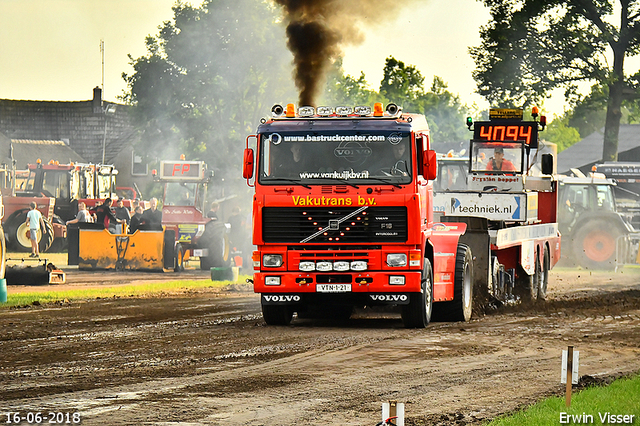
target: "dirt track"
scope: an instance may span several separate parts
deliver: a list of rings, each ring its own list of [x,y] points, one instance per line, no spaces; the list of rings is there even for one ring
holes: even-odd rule
[[[260,316],[259,298],[240,286],[221,291],[210,291],[163,298],[122,298],[0,311],[0,401],[0,412],[80,412],[83,425],[178,424],[245,425],[374,425],[379,421],[381,401],[396,400],[406,403],[406,425],[475,424],[559,391],[560,351],[572,343],[580,353],[580,375],[607,377],[640,371],[640,274],[591,275],[584,271],[565,270],[552,273],[547,303],[533,307],[504,308],[468,323],[433,323],[425,330],[405,330],[398,315],[361,312],[345,323],[296,320],[290,327],[266,327]],[[122,278],[101,276],[101,283],[113,284]]]

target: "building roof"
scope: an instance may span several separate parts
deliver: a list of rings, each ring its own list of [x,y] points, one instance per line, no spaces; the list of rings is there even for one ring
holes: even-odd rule
[[[573,168],[584,169],[590,170],[591,165],[602,162],[602,156],[604,140],[604,127],[583,139],[579,142],[564,150],[558,154],[557,163],[557,168],[558,172],[566,174]],[[618,149],[619,155],[636,148],[640,147],[640,125],[621,125],[619,130]]]
[[[10,166],[12,162],[12,155],[17,169],[26,169],[28,164],[33,164],[39,159],[45,164],[52,160],[64,164],[72,162],[85,162],[85,160],[65,143],[65,141],[55,140],[10,139],[3,135],[0,138],[0,162]]]
[[[129,116],[129,106],[102,101],[100,88],[95,88],[93,100],[68,102],[60,101],[33,101],[0,99],[0,131],[10,139],[49,140],[62,141],[88,162],[98,163],[102,161],[104,143],[105,162],[109,162],[128,144],[132,144],[137,137]],[[5,155],[0,151],[0,161]]]

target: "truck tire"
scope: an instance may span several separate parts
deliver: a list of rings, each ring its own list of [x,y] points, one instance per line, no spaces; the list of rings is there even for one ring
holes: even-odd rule
[[[208,249],[208,256],[204,257],[200,257],[200,265],[202,270],[208,270],[213,267],[226,267],[230,265],[230,248],[225,223],[215,221],[211,221],[206,224],[205,230],[198,242],[198,247]]]
[[[289,325],[292,319],[293,315],[293,311],[290,306],[282,305],[268,305],[262,304],[262,308],[263,318],[267,325]]]
[[[588,222],[575,233],[573,240],[573,252],[576,262],[581,266],[586,269],[613,270],[615,267],[617,238],[623,234],[617,226],[600,220]]]
[[[473,308],[473,273],[472,254],[470,249],[467,245],[459,243],[457,248],[455,268],[454,287],[454,300],[447,302],[438,302],[433,304],[433,319],[439,321],[462,321],[466,322],[471,319]]]
[[[433,308],[433,276],[431,264],[429,259],[425,258],[421,279],[421,293],[412,293],[410,297],[409,304],[402,306],[402,318],[405,328],[425,328],[431,320]]]
[[[548,248],[545,246],[543,254],[542,263],[542,269],[538,287],[538,300],[542,301],[546,300],[548,283],[549,279],[550,259]]]
[[[520,265],[518,268],[518,276],[516,277],[515,288],[515,293],[519,296],[521,301],[527,303],[531,303],[537,301],[538,291],[538,286],[541,274],[539,256],[536,255],[535,266],[535,271],[533,275],[529,275]]]

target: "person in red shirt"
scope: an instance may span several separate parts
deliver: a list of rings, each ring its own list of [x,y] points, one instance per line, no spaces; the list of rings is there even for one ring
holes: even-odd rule
[[[510,160],[504,159],[504,151],[502,147],[496,147],[494,150],[494,156],[489,159],[487,166],[487,170],[492,171],[516,171],[516,167]]]

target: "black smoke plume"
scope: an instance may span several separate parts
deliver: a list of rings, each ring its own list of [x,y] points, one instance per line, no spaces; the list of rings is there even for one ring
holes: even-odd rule
[[[326,72],[330,66],[342,53],[342,46],[361,43],[364,39],[359,27],[377,24],[384,20],[388,22],[395,19],[400,8],[416,1],[403,0],[273,0],[283,7],[284,19],[287,25],[286,32],[288,40],[288,47],[294,56],[294,75],[296,86],[299,91],[299,105],[316,106],[316,101],[324,83]]]

